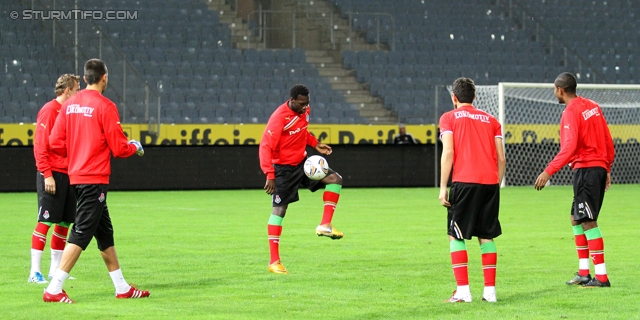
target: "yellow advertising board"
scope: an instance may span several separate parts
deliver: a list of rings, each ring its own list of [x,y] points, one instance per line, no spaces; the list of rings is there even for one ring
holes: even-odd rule
[[[129,138],[141,141],[143,145],[258,145],[266,124],[163,124],[160,128],[160,132],[158,136],[150,134],[147,125],[135,124],[122,124],[123,130]],[[393,138],[397,133],[398,127],[394,125],[345,125],[335,124],[327,125],[318,124],[309,126],[309,131],[317,137],[321,142],[329,144],[387,144],[393,142]],[[9,146],[32,145],[34,137],[35,124],[0,124],[0,146]],[[436,143],[436,125],[406,125],[407,132],[412,133],[420,143]]]
[[[503,130],[506,144],[525,143],[559,143],[559,124],[519,124],[517,125],[506,125]],[[615,143],[621,143],[636,142],[640,141],[640,125],[609,125],[610,131]]]
[[[255,145],[259,143],[266,124],[163,124],[160,128],[160,132],[158,136],[150,134],[147,125],[137,124],[122,124],[123,130],[129,138],[139,140],[145,145]],[[358,125],[336,124],[311,124],[308,130],[324,143],[330,144],[390,144],[397,133],[397,125]],[[503,129],[506,144],[523,143],[559,143],[559,126],[555,124],[542,125],[536,124],[520,124],[516,125],[508,125]],[[0,124],[0,146],[16,146],[33,145],[35,124],[17,124]],[[613,137],[618,143],[635,142],[640,141],[640,125],[609,125]],[[426,125],[406,125],[407,132],[412,134],[419,143],[435,143],[437,138],[436,124]]]

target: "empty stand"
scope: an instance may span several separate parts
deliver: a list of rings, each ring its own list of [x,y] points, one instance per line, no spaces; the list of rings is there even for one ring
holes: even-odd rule
[[[437,119],[441,113],[451,108],[451,102],[446,90],[438,89],[450,84],[459,76],[471,77],[480,85],[496,84],[500,82],[552,82],[561,71],[577,72],[582,82],[614,83],[637,83],[637,77],[632,74],[632,57],[638,54],[638,37],[636,32],[619,32],[635,22],[640,10],[632,1],[603,1],[586,3],[580,0],[560,1],[505,1],[484,0],[437,2],[439,1],[395,0],[392,5],[383,0],[329,0],[345,17],[351,17],[354,28],[362,32],[371,44],[378,35],[383,39],[395,39],[395,51],[342,51],[343,67],[355,71],[358,81],[368,84],[372,94],[383,97],[386,109],[397,111],[400,121],[409,123]],[[393,20],[379,13],[390,13]],[[348,11],[360,13],[355,15],[347,15]]]
[[[638,83],[634,58],[640,56],[635,17],[640,15],[640,7],[630,0],[585,2],[579,0],[511,1],[479,0],[430,1],[412,0],[369,0],[327,0],[346,18],[348,12],[360,12],[351,16],[353,28],[371,43],[395,41],[395,51],[341,51],[343,66],[353,72],[359,82],[367,84],[371,93],[383,98],[385,108],[396,112],[400,121],[410,123],[436,122],[441,113],[451,108],[450,98],[443,88],[459,76],[471,77],[480,85],[497,83],[501,81],[550,82],[562,71],[580,73],[580,82],[615,83]],[[106,20],[84,23],[78,34],[80,50],[80,68],[87,58],[102,57],[109,67],[109,86],[105,95],[116,102],[125,122],[146,122],[143,114],[133,112],[150,99],[142,81],[154,87],[161,81],[162,121],[178,123],[264,123],[275,108],[288,99],[288,89],[295,83],[305,83],[311,90],[312,121],[323,123],[367,123],[339,90],[335,90],[314,65],[307,62],[304,49],[242,50],[233,47],[230,27],[221,22],[217,12],[208,10],[204,0],[142,0],[134,2],[117,0],[86,0],[79,4],[83,9],[102,10],[128,10],[137,12],[136,20]],[[60,74],[76,72],[72,40],[59,35],[54,43],[51,36],[53,24],[41,21],[11,20],[8,11],[27,9],[28,2],[0,2],[0,83],[0,121],[34,121],[39,107],[54,97],[53,87]],[[76,2],[69,0],[56,0],[56,10],[73,9]],[[141,78],[125,63],[114,58],[121,52],[140,74]]]

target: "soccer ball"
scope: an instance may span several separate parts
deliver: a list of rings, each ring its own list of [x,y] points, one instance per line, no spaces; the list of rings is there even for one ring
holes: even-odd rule
[[[327,175],[329,168],[328,163],[324,157],[316,155],[312,155],[305,162],[303,168],[304,168],[304,172],[309,179],[314,180],[319,180],[323,179]]]

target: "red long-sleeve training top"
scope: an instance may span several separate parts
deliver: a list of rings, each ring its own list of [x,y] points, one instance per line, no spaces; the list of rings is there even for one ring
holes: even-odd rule
[[[561,150],[549,164],[545,171],[550,175],[554,174],[567,164],[571,163],[571,169],[593,167],[604,167],[609,173],[614,160],[615,152],[612,138],[606,121],[599,106],[594,101],[581,97],[576,97],[568,104],[563,112],[560,125],[560,138]]]
[[[125,158],[131,156],[136,153],[137,149],[135,145],[129,144],[120,124],[119,115],[115,104],[96,90],[87,89],[82,91],[65,101],[49,138],[51,148],[56,154],[67,157],[69,163],[68,172],[71,185],[84,184],[109,184],[110,166],[111,153],[114,157]]]
[[[276,109],[271,115],[261,139],[259,150],[259,155],[261,168],[268,180],[275,179],[275,171],[272,164],[289,165],[298,165],[306,156],[306,146],[308,145],[315,148],[318,143],[317,139],[308,131],[308,127],[310,111],[309,106],[303,114],[299,114],[290,109],[287,101]]]
[[[67,158],[58,155],[52,152],[49,143],[49,136],[51,132],[61,108],[61,105],[55,98],[42,107],[38,113],[35,133],[34,150],[34,156],[37,170],[43,174],[45,179],[52,176],[52,170],[58,172],[67,174],[68,163]]]

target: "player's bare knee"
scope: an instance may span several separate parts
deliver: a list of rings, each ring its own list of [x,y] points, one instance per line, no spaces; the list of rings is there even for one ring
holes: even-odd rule
[[[273,207],[273,209],[272,214],[278,216],[282,218],[284,218],[284,217],[286,213],[287,208],[285,207],[279,206],[277,207]]]
[[[585,231],[598,227],[597,221],[586,221],[581,223],[582,226],[584,231]]]
[[[332,173],[334,174],[331,174],[324,179],[323,179],[322,183],[323,182],[326,184],[337,184],[342,185],[343,180],[341,176],[341,175],[336,172]]]

